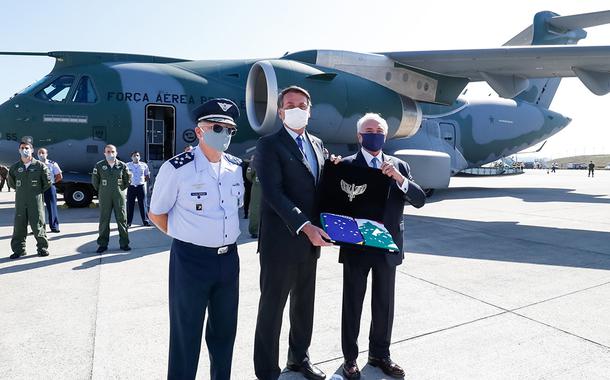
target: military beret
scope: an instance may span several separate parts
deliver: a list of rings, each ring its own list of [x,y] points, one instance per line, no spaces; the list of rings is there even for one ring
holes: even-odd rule
[[[207,101],[193,110],[193,119],[197,122],[203,121],[224,123],[236,126],[236,121],[240,114],[237,105],[229,99],[223,98],[215,98]]]

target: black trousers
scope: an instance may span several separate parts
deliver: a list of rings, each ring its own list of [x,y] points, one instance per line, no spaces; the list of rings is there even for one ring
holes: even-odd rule
[[[254,350],[254,364],[256,377],[260,380],[274,380],[278,378],[281,371],[278,365],[279,353],[279,341],[283,313],[289,294],[290,296],[290,308],[289,312],[290,324],[288,362],[292,364],[299,364],[309,358],[308,349],[311,342],[313,323],[317,259],[313,257],[305,262],[288,265],[270,261],[266,262],[261,255],[261,263],[260,283],[261,291],[255,335]]]
[[[372,262],[365,262],[349,260],[343,263],[343,289],[342,322],[341,330],[343,355],[346,360],[356,360],[359,351],[357,341],[359,333],[363,302],[366,293],[368,272],[372,272],[372,286],[371,301],[372,319],[369,334],[369,355],[378,358],[390,356],[389,346],[390,347],[394,313],[395,278],[396,266],[388,263],[384,259]]]
[[[237,324],[239,285],[239,260],[236,244],[231,244],[225,254],[218,254],[218,248],[206,248],[174,239],[170,252],[169,278],[170,343],[169,352],[168,379],[176,380],[195,379],[200,352],[204,319],[207,309],[208,315],[205,336],[210,362],[210,379],[221,380],[230,380],[233,349]]]
[[[127,190],[127,223],[128,225],[132,224],[135,202],[137,198],[140,214],[142,222],[143,223],[147,221],[146,217],[145,208],[145,191],[143,183],[142,185],[134,186],[130,185]]]

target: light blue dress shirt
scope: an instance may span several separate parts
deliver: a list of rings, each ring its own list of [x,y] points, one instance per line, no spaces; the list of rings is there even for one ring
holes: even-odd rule
[[[62,172],[58,164],[54,161],[47,159],[45,163],[49,170],[52,184],[55,184],[55,177],[57,174],[61,174]]]
[[[179,240],[206,247],[219,247],[235,243],[240,233],[238,210],[243,204],[244,187],[241,167],[237,158],[224,153],[221,158],[219,176],[216,175],[212,166],[199,147],[195,147],[192,152],[183,153],[164,163],[157,174],[153,189],[150,207],[151,212],[155,214],[168,214],[168,235]]]
[[[127,167],[131,173],[131,181],[130,185],[137,186],[145,184],[145,177],[150,175],[149,169],[147,164],[139,161],[136,165],[133,161],[126,164]]]

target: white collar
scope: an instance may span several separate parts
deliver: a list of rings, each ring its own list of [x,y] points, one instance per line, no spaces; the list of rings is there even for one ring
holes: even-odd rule
[[[379,160],[379,167],[381,167],[382,162],[383,164],[383,159],[382,157],[383,153],[382,151],[376,156],[374,156],[365,149],[363,148],[361,148],[361,152],[363,155],[368,166],[369,165],[370,167],[371,160],[375,157]]]
[[[305,132],[305,131],[300,135],[289,128],[285,126],[284,127],[286,130],[295,141],[298,136],[302,136],[303,140],[306,141]]]

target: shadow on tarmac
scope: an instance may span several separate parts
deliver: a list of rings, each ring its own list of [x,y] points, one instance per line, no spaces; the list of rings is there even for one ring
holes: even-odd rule
[[[24,262],[24,260],[37,257],[35,253],[31,253],[24,257],[16,260],[11,260],[7,257],[0,259],[0,264],[8,262],[13,262],[16,264],[9,267],[0,268],[0,275],[25,271],[73,261],[77,261],[89,258],[91,259],[72,269],[76,270],[87,269],[100,265],[116,263],[140,258],[149,255],[160,253],[169,250],[171,242],[170,239],[157,232],[152,228],[142,228],[130,230],[129,234],[132,250],[126,253],[118,248],[118,236],[112,234],[110,238],[109,250],[101,254],[96,253],[97,247],[97,231],[93,231],[71,234],[71,237],[90,235],[92,240],[76,248],[77,254],[54,256],[54,253],[60,249],[59,243],[62,237],[67,237],[67,235],[58,234],[53,236],[52,240],[59,240],[55,244],[51,243],[49,249],[51,255],[47,258],[39,261],[31,262]],[[29,240],[34,237],[28,236]]]
[[[610,204],[610,199],[607,194],[592,195],[588,194],[574,193],[575,189],[561,188],[497,188],[475,187],[456,187],[454,188],[437,190],[430,198],[427,198],[427,203],[433,203],[445,200],[458,199],[477,199],[507,197],[521,199],[525,202],[555,202],[578,203],[605,204]]]
[[[525,225],[518,222],[473,221],[460,219],[407,215],[405,219],[406,224],[405,233],[406,249],[409,253],[512,262],[547,265],[610,270],[610,233],[603,231],[595,231]]]

